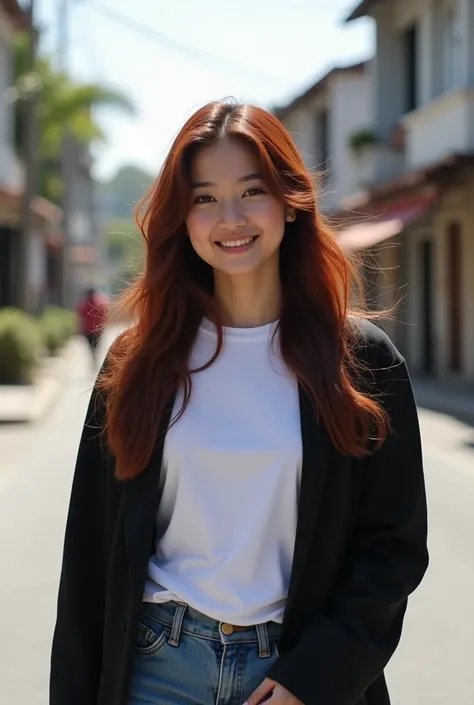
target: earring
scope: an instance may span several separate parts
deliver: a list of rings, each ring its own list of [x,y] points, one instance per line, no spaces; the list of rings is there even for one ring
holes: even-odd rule
[[[296,218],[296,216],[294,212],[288,212],[286,218],[287,222],[294,222]]]

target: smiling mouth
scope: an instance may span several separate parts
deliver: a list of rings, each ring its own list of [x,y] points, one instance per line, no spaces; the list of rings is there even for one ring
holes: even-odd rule
[[[217,241],[216,244],[223,250],[230,251],[239,252],[243,251],[247,249],[260,237],[256,235],[248,237],[232,240],[221,241]]]

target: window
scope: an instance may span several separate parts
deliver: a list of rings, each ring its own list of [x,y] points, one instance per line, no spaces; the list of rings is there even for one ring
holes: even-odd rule
[[[440,5],[440,12],[441,44],[440,48],[442,59],[442,92],[448,91],[460,85],[461,73],[461,40],[459,22],[459,16],[455,2],[442,2]]]
[[[316,137],[315,144],[316,142],[316,152],[315,157],[316,165],[324,169],[328,169],[328,161],[330,157],[329,150],[329,113],[327,109],[324,109],[317,114],[315,127]]]
[[[418,33],[418,24],[413,24],[409,29],[404,32],[402,37],[403,43],[404,71],[405,93],[405,108],[406,112],[410,112],[419,107],[418,74],[418,48],[419,44]]]
[[[458,223],[451,223],[447,229],[447,260],[448,282],[448,308],[449,314],[448,318],[449,346],[448,351],[449,367],[452,372],[462,372],[463,330],[463,314],[462,307],[463,299],[462,292],[463,288],[462,271],[463,267],[462,236],[462,226]]]

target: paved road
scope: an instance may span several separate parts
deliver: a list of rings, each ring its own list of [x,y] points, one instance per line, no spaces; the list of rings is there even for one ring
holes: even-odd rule
[[[64,527],[76,449],[92,380],[85,347],[80,343],[72,357],[61,401],[41,424],[31,427],[0,426],[0,705],[46,705],[49,655]],[[451,419],[434,413],[421,412],[431,519],[431,567],[423,585],[411,601],[402,644],[387,671],[394,705],[471,705],[474,701],[474,556],[472,547],[474,535],[474,430]]]

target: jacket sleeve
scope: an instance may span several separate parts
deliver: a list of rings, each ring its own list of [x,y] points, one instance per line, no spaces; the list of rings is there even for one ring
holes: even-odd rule
[[[108,461],[101,435],[102,428],[101,407],[95,389],[92,394],[79,447],[73,482],[65,534],[62,567],[57,608],[57,617],[52,645],[50,683],[50,705],[95,705],[100,677],[105,587],[105,514]]]
[[[381,399],[390,417],[391,431],[383,446],[367,460],[363,461],[363,480],[356,527],[348,545],[344,565],[324,613],[315,614],[306,627],[298,644],[281,657],[267,675],[286,688],[306,705],[354,705],[384,669],[399,644],[408,596],[417,588],[427,568],[427,518],[420,435],[416,406],[406,364],[387,337],[382,334],[378,346],[378,364],[373,364],[377,388],[382,394]]]

